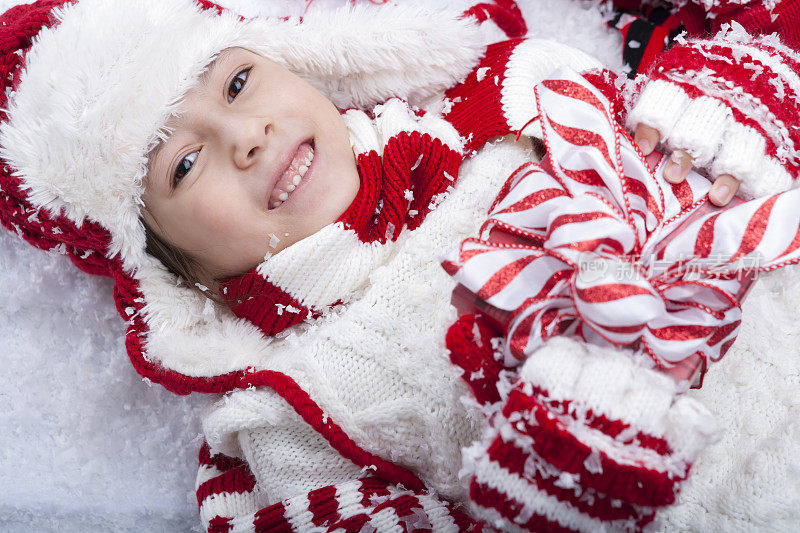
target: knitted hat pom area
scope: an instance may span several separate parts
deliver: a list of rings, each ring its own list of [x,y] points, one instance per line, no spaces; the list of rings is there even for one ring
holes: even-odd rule
[[[0,17],[0,69],[5,85],[1,97],[0,152],[0,221],[7,228],[38,248],[63,252],[81,271],[113,278],[115,305],[127,326],[125,344],[131,361],[139,375],[176,393],[221,392],[251,385],[252,369],[264,368],[270,342],[257,328],[184,286],[156,259],[145,253],[145,235],[140,215],[148,152],[165,137],[164,124],[180,110],[181,98],[220,51],[238,46],[268,57],[312,84],[339,108],[368,108],[393,96],[419,102],[464,78],[485,50],[476,19],[447,11],[428,11],[418,6],[347,5],[337,10],[309,9],[302,17],[246,19],[206,0],[42,0],[10,9]]]

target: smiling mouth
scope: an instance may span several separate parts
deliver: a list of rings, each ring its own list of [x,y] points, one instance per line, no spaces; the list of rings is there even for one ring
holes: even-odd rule
[[[303,181],[311,165],[314,158],[314,150],[313,141],[306,141],[299,146],[292,160],[287,168],[278,180],[269,197],[268,202],[269,209],[274,209],[281,206],[294,192]]]

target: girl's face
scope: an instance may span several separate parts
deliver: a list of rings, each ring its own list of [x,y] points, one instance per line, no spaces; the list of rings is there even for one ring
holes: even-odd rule
[[[319,230],[337,219],[354,200],[360,184],[354,157],[344,122],[335,106],[312,86],[276,63],[242,48],[232,48],[223,52],[184,98],[181,116],[171,118],[167,125],[173,134],[152,153],[144,191],[145,220],[162,239],[196,260],[205,271],[215,279],[241,274],[262,262],[267,253],[275,253]]]

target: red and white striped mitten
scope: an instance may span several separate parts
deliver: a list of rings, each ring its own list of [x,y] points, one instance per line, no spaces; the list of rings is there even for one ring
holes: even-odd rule
[[[710,40],[679,41],[675,46],[660,56],[651,69],[648,80],[627,117],[627,125],[632,128],[641,123],[656,128],[669,148],[686,150],[694,159],[694,166],[708,169],[712,176],[730,174],[741,180],[741,195],[746,198],[760,197],[789,189],[800,172],[800,130],[797,126],[800,113],[800,54],[781,43],[775,35],[752,37],[740,26],[734,23],[733,27],[727,27]]]
[[[514,387],[504,400],[502,411],[493,417],[483,441],[465,450],[465,469],[471,474],[470,497],[473,515],[502,530],[553,531],[638,531],[653,520],[658,509],[672,504],[697,455],[715,438],[716,430],[715,418],[700,402],[677,394],[677,385],[668,376],[640,365],[628,351],[593,346],[564,336],[552,339],[523,363]]]

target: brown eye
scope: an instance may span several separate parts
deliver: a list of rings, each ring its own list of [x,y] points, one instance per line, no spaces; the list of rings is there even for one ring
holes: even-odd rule
[[[172,180],[172,186],[176,187],[180,182],[189,172],[199,153],[199,150],[187,155],[179,162],[174,172]]]
[[[232,102],[238,95],[244,87],[250,70],[250,67],[241,71],[232,79],[227,91],[227,97],[228,103],[232,103]]]

